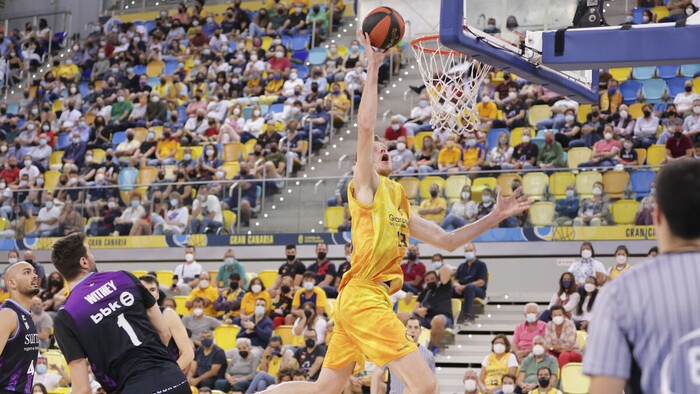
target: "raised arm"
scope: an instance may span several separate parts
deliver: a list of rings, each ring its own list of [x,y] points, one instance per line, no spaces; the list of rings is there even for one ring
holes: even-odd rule
[[[358,30],[358,37],[366,49],[368,62],[366,86],[363,93],[358,112],[358,128],[357,161],[353,179],[354,180],[355,196],[359,201],[365,204],[372,204],[375,191],[379,184],[379,176],[375,170],[373,162],[374,148],[374,131],[376,122],[378,101],[377,95],[378,71],[386,52],[375,52],[370,43],[369,35],[364,35]]]
[[[154,328],[155,328],[159,335],[163,344],[167,346],[168,343],[171,338],[171,334],[167,324],[157,304],[155,304],[147,310],[147,314]]]
[[[517,188],[508,198],[502,197],[500,187],[496,186],[497,198],[496,207],[487,215],[481,219],[473,223],[464,226],[451,232],[447,232],[434,223],[415,215],[411,215],[408,223],[411,236],[421,241],[451,252],[476,238],[487,230],[497,225],[506,218],[527,210],[534,201],[528,199],[531,195],[523,195],[519,197],[522,187]]]

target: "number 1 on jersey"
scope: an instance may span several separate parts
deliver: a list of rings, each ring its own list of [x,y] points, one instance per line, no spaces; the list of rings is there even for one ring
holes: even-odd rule
[[[134,345],[135,346],[140,346],[142,343],[138,338],[134,330],[125,317],[124,314],[119,314],[117,320],[118,326],[122,328],[127,334]]]

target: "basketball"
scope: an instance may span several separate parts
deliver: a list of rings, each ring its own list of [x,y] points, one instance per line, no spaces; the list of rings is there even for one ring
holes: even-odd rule
[[[372,46],[381,50],[385,50],[397,45],[404,35],[405,26],[404,21],[400,14],[395,10],[389,7],[382,6],[374,9],[367,15],[363,21],[362,29],[363,33],[369,34]]]

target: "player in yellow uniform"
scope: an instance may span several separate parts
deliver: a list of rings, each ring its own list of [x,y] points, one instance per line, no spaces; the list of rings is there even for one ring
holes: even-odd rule
[[[489,215],[474,223],[448,233],[435,224],[419,217],[410,215],[410,207],[402,186],[387,177],[392,172],[390,157],[383,143],[373,141],[377,112],[377,87],[378,69],[387,53],[372,51],[368,35],[358,34],[365,47],[368,61],[367,78],[358,114],[358,137],[357,162],[353,178],[348,187],[348,199],[353,222],[352,230],[353,248],[351,269],[343,275],[336,304],[334,335],[326,354],[321,372],[316,382],[291,382],[282,384],[264,393],[340,393],[351,374],[364,370],[364,355],[380,367],[386,364],[406,385],[408,393],[439,393],[437,382],[402,323],[393,311],[389,295],[402,288],[403,274],[400,265],[409,242],[409,234],[419,240],[450,251],[462,246],[507,217],[527,209],[531,203],[526,201],[526,196],[517,199],[518,191],[509,198],[498,199],[497,206]]]

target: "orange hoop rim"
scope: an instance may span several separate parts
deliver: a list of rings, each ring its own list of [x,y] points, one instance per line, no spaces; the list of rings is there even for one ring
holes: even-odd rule
[[[420,43],[434,40],[440,43],[440,35],[429,35],[427,36],[420,37],[411,41],[411,45],[414,50],[432,54],[446,55],[463,56],[467,56],[464,54],[456,51],[450,50],[443,50],[433,49],[422,47],[418,45]]]

